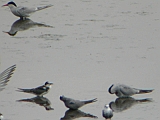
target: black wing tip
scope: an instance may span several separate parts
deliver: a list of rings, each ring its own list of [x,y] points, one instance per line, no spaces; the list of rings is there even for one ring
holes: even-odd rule
[[[148,90],[141,90],[139,91],[140,95],[142,93],[149,93],[153,91],[155,89],[152,89]]]

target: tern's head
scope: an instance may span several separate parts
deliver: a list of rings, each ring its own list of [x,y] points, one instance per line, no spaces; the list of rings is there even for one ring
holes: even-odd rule
[[[46,83],[45,81],[45,86],[51,88],[51,87],[53,84],[54,83],[50,83],[47,81]]]
[[[17,5],[12,1],[10,2],[9,2],[6,4],[2,6],[13,6],[17,7]]]
[[[112,108],[111,110],[110,105],[106,104],[104,107],[104,110],[105,108],[108,112],[112,112]]]
[[[66,97],[63,95],[61,96],[60,97],[61,102],[62,101],[66,101]]]
[[[14,32],[14,33],[2,31],[5,33],[6,33],[11,36],[15,36],[16,35],[18,31]]]
[[[108,104],[107,103],[104,107],[108,109],[109,108],[110,108]]]
[[[114,89],[114,84],[112,84],[108,90],[108,91],[110,94],[114,94],[116,91]]]

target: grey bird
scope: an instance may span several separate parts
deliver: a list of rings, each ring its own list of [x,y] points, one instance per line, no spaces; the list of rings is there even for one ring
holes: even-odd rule
[[[72,120],[84,117],[91,118],[99,118],[96,116],[92,115],[88,113],[83,112],[79,110],[72,110],[70,109],[66,111],[64,117],[59,120]]]
[[[128,109],[137,104],[144,103],[152,102],[152,99],[151,98],[139,99],[135,99],[131,97],[120,97],[122,98],[117,98],[116,100],[109,103],[110,108],[114,111],[112,112],[121,112]]]
[[[24,92],[33,94],[38,96],[42,96],[48,93],[50,89],[53,84],[54,83],[45,82],[45,84],[41,86],[35,88],[27,89],[18,88],[19,90],[17,91],[21,92]]]
[[[111,85],[109,89],[108,88],[108,92],[111,94],[114,94],[119,97],[127,97],[137,94],[149,93],[153,91],[153,89],[147,90],[140,89],[134,88],[131,87],[123,84],[115,84]]]
[[[39,105],[44,107],[47,111],[52,110],[53,110],[55,109],[51,107],[51,103],[50,100],[45,97],[36,96],[36,97],[26,99],[16,100],[19,102],[31,102]]]
[[[6,86],[9,80],[12,76],[12,75],[16,68],[16,65],[14,65],[10,67],[5,70],[1,73],[0,74],[0,90],[1,92],[4,88],[4,86]]]
[[[24,20],[20,19],[15,21],[12,25],[10,31],[8,32],[2,31],[5,33],[7,33],[11,36],[15,36],[16,35],[18,31],[23,31],[27,30],[31,28],[38,27],[45,27],[54,28],[51,26],[40,23],[35,22],[31,20],[28,18],[27,18]]]
[[[64,102],[65,106],[70,109],[76,110],[81,107],[87,104],[92,103],[97,101],[97,98],[90,100],[83,101],[77,100],[71,99],[73,98],[68,98],[64,96],[60,96],[60,100]]]
[[[31,14],[36,13],[34,12],[50,7],[54,5],[48,5],[40,7],[35,7],[31,8],[19,6],[17,8],[17,5],[12,1],[10,2],[9,2],[6,4],[2,6],[8,6],[13,14],[16,16],[21,18],[22,19],[26,19],[24,18],[30,17]]]
[[[102,111],[102,116],[107,119],[114,117],[113,116],[113,112],[109,105],[106,104],[104,107],[104,109]]]

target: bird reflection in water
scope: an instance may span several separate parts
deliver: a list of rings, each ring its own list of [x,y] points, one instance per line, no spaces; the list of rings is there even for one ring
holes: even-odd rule
[[[79,110],[72,110],[70,109],[66,111],[64,117],[60,119],[63,120],[72,120],[77,119],[83,117],[95,118],[99,118],[96,116],[92,115],[88,113],[83,112]]]
[[[45,97],[42,97],[39,96],[35,97],[26,99],[16,100],[19,102],[31,102],[37,104],[39,104],[41,106],[46,107],[44,108],[48,111],[49,110],[53,110],[55,109],[51,107],[51,102],[49,101],[50,100]]]
[[[20,19],[14,22],[11,27],[10,31],[8,32],[2,31],[5,33],[7,33],[11,36],[15,36],[16,35],[18,31],[24,31],[34,27],[45,27],[54,28],[51,26],[40,23],[35,22],[30,19],[26,18],[25,20]]]
[[[121,112],[128,109],[137,104],[142,103],[152,102],[152,99],[151,98],[139,99],[135,99],[131,97],[123,97],[121,98],[117,98],[114,103],[114,101],[113,101],[109,103],[110,108],[114,111],[112,112]]]

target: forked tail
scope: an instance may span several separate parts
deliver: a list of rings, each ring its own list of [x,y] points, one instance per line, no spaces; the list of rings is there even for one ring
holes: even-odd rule
[[[139,94],[148,93],[152,92],[153,90],[154,89],[150,90],[139,90]]]
[[[30,93],[31,91],[31,89],[26,89],[18,88],[18,90],[16,91],[23,92]]]
[[[85,101],[84,102],[85,104],[89,104],[90,103],[98,101],[97,100],[97,98],[94,99]]]
[[[46,5],[48,6],[37,7],[37,10],[40,10],[45,9],[49,7],[52,7],[54,5]]]

